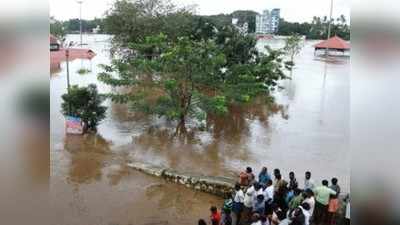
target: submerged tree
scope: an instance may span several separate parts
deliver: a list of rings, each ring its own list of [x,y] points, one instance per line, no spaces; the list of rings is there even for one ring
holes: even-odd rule
[[[283,49],[290,58],[290,62],[287,62],[286,64],[288,69],[291,70],[294,65],[294,57],[298,54],[299,54],[303,46],[302,45],[302,37],[298,34],[293,34],[285,40],[285,45]]]
[[[63,94],[62,97],[63,101],[62,106],[62,113],[67,116],[71,116],[80,117],[84,123],[87,130],[88,129],[95,130],[99,122],[100,121],[105,118],[106,107],[101,105],[104,100],[105,100],[104,96],[99,95],[97,89],[96,85],[91,84],[87,87],[79,87],[76,85],[70,87],[69,94]]]
[[[142,42],[128,44],[129,48],[135,53],[134,57],[120,59],[113,61],[112,65],[103,65],[104,72],[99,74],[99,80],[112,86],[126,86],[130,88],[127,94],[112,93],[108,95],[113,101],[129,103],[132,109],[150,114],[167,117],[165,118],[177,121],[176,134],[186,134],[186,128],[185,124],[188,118],[195,118],[204,122],[208,113],[219,115],[227,113],[229,105],[249,102],[254,97],[260,94],[266,94],[275,86],[277,81],[286,77],[282,71],[282,51],[272,51],[267,55],[263,55],[254,50],[254,46],[231,45],[227,39],[223,45],[218,45],[214,39],[203,40],[194,40],[188,37],[181,37],[174,41],[170,41],[164,34],[148,37]],[[234,55],[226,56],[226,53],[238,51],[237,46],[240,46],[243,56],[233,63]],[[244,43],[238,39],[238,43]]]

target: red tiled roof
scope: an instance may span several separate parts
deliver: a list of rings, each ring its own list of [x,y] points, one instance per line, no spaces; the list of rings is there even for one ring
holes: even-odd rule
[[[89,49],[69,48],[69,60],[71,61],[78,58],[83,59],[91,59],[97,55],[91,50]],[[58,63],[66,60],[66,49],[61,48],[60,50],[56,51],[50,51],[50,62],[53,63]]]
[[[350,48],[350,44],[349,44],[338,36],[335,36],[327,40],[321,42],[313,46],[317,49],[325,49],[327,48],[334,49],[349,50]]]

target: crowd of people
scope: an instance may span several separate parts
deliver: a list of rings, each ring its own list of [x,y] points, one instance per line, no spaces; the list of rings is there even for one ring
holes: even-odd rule
[[[263,167],[257,179],[251,167],[247,167],[245,171],[241,172],[232,194],[229,198],[224,201],[223,207],[219,210],[215,205],[210,208],[211,214],[209,224],[214,225],[320,225],[337,225],[339,220],[338,215],[340,208],[339,196],[341,191],[337,178],[332,178],[330,182],[324,179],[321,184],[317,185],[311,177],[311,172],[305,172],[303,189],[300,188],[294,172],[290,172],[287,182],[283,177],[279,169],[274,169],[272,177],[269,173],[267,168]],[[348,193],[344,199],[344,218],[339,219],[346,224],[350,224],[350,197]],[[202,225],[207,225],[206,220],[200,219],[197,224]]]

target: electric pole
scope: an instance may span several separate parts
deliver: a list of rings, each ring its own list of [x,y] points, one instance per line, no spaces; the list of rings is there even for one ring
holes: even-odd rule
[[[332,20],[333,4],[333,0],[331,0],[330,11],[330,15],[328,23],[328,28],[327,41],[330,37],[331,33],[331,24]],[[328,54],[329,47],[328,45],[325,52],[325,56],[329,55]]]
[[[80,9],[79,8],[80,13],[79,11],[80,17],[80,46],[81,46],[83,45],[82,40],[82,6],[83,0],[77,0],[77,4],[78,2]]]

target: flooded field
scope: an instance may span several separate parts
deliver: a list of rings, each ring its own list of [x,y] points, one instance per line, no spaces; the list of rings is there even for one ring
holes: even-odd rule
[[[61,224],[185,224],[194,224],[200,217],[207,218],[210,204],[221,204],[221,199],[207,194],[197,193],[180,186],[166,183],[160,179],[147,176],[127,169],[126,163],[130,161],[141,161],[165,166],[180,170],[212,175],[233,176],[245,166],[252,166],[258,171],[262,166],[266,166],[271,170],[279,167],[284,175],[293,170],[297,175],[297,179],[302,183],[305,170],[311,170],[316,181],[337,176],[344,191],[348,191],[350,186],[349,117],[349,57],[339,57],[334,62],[326,63],[315,57],[312,45],[316,43],[307,41],[300,55],[296,57],[296,65],[290,80],[281,81],[282,88],[274,93],[276,105],[267,106],[260,101],[246,107],[231,108],[228,116],[211,120],[209,131],[194,131],[184,140],[171,138],[169,128],[174,128],[173,124],[158,118],[138,116],[127,111],[126,106],[105,102],[108,107],[107,117],[99,127],[97,135],[69,136],[64,135],[64,120],[60,111],[61,95],[66,92],[66,64],[62,63],[52,69],[51,80],[51,189],[53,197],[53,206],[59,215]],[[96,83],[103,94],[112,90],[96,80],[96,74],[101,71],[97,64],[110,63],[109,50],[109,35],[86,35],[83,42],[98,55],[90,60],[77,59],[70,63],[70,74],[71,84],[85,85]],[[284,43],[278,40],[258,43],[260,48],[267,44],[277,48]],[[79,41],[79,35],[69,35],[68,40]],[[88,74],[79,74],[78,69],[90,69]]]

